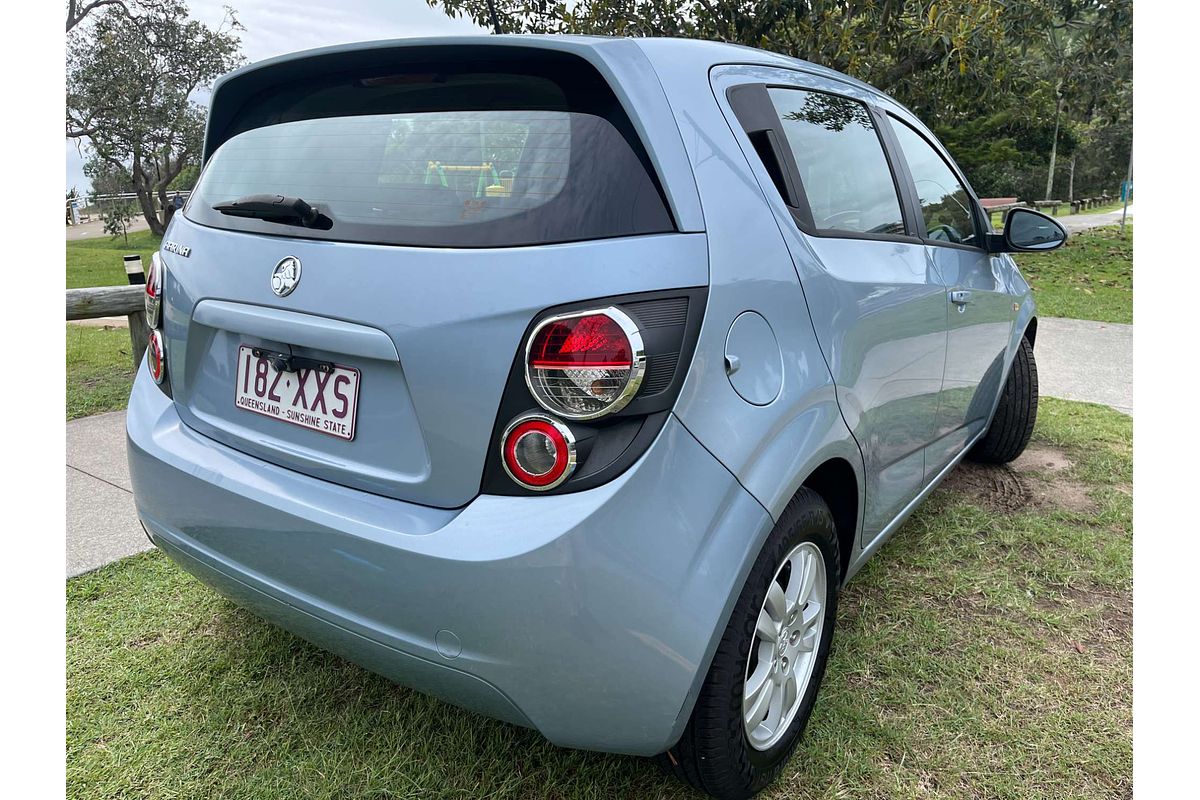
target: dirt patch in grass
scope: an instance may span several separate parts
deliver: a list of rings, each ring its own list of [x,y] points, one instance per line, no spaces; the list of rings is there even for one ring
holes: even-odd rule
[[[1061,650],[1069,649],[1109,667],[1127,667],[1132,636],[1133,619],[1132,596],[1126,592],[1115,593],[1100,587],[1088,584],[1066,586],[1047,596],[1038,597],[1034,603],[1035,608],[1055,621],[1050,634],[1052,649]]]
[[[964,461],[944,481],[943,488],[968,495],[977,503],[990,511],[1012,513],[1031,510],[1056,508],[1075,513],[1090,514],[1096,510],[1095,501],[1089,496],[1088,486],[1069,477],[1074,464],[1063,450],[1050,446],[1029,447],[1018,459],[1007,465],[990,465]]]
[[[1039,472],[1056,473],[1068,470],[1074,465],[1070,458],[1060,449],[1047,446],[1038,446],[1030,445],[1010,466],[1019,473]]]

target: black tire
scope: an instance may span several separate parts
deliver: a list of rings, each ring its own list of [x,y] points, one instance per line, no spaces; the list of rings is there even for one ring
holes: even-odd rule
[[[982,439],[973,447],[968,456],[972,460],[985,463],[1001,464],[1013,461],[1025,450],[1035,425],[1038,405],[1038,377],[1033,348],[1028,339],[1022,338],[989,429]]]
[[[711,796],[725,800],[750,797],[776,778],[792,753],[811,714],[826,665],[833,636],[840,571],[838,540],[832,514],[820,496],[804,487],[788,505],[767,540],[743,588],[699,694],[690,719],[679,742],[659,758],[660,764],[670,773]],[[746,668],[758,614],[778,567],[792,549],[805,540],[816,544],[824,558],[826,573],[825,617],[812,674],[803,699],[789,729],[773,747],[762,752],[749,745],[742,719],[742,698]]]

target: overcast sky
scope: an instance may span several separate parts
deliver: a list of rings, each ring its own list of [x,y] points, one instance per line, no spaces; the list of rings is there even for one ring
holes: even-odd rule
[[[239,20],[246,29],[241,35],[243,54],[251,62],[286,53],[340,43],[369,40],[421,36],[465,34],[481,32],[470,20],[448,18],[442,11],[430,8],[423,0],[256,0],[189,0],[193,17],[215,27],[223,18],[223,6],[230,5],[236,8]],[[77,186],[82,193],[90,187],[82,171],[82,161],[72,141],[66,143],[67,166],[66,189]]]

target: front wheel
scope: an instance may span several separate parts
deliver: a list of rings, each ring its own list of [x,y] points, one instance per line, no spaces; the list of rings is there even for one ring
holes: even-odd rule
[[[839,578],[838,542],[833,519],[826,503],[812,491],[803,488],[784,510],[750,573],[713,660],[680,742],[661,757],[670,772],[715,798],[747,798],[775,779],[795,748],[813,708],[832,642]]]
[[[1036,421],[1038,402],[1038,374],[1032,346],[1028,339],[1022,338],[1012,365],[992,421],[987,432],[967,455],[970,459],[979,462],[1001,464],[1013,461],[1024,451],[1029,441]]]

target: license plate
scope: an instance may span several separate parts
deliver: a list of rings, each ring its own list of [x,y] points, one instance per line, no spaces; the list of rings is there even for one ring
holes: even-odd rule
[[[286,372],[276,370],[267,358],[254,355],[252,347],[243,344],[239,347],[237,379],[235,389],[235,405],[239,408],[346,440],[354,439],[360,373],[357,369],[335,365],[332,371],[325,372],[315,368]]]

